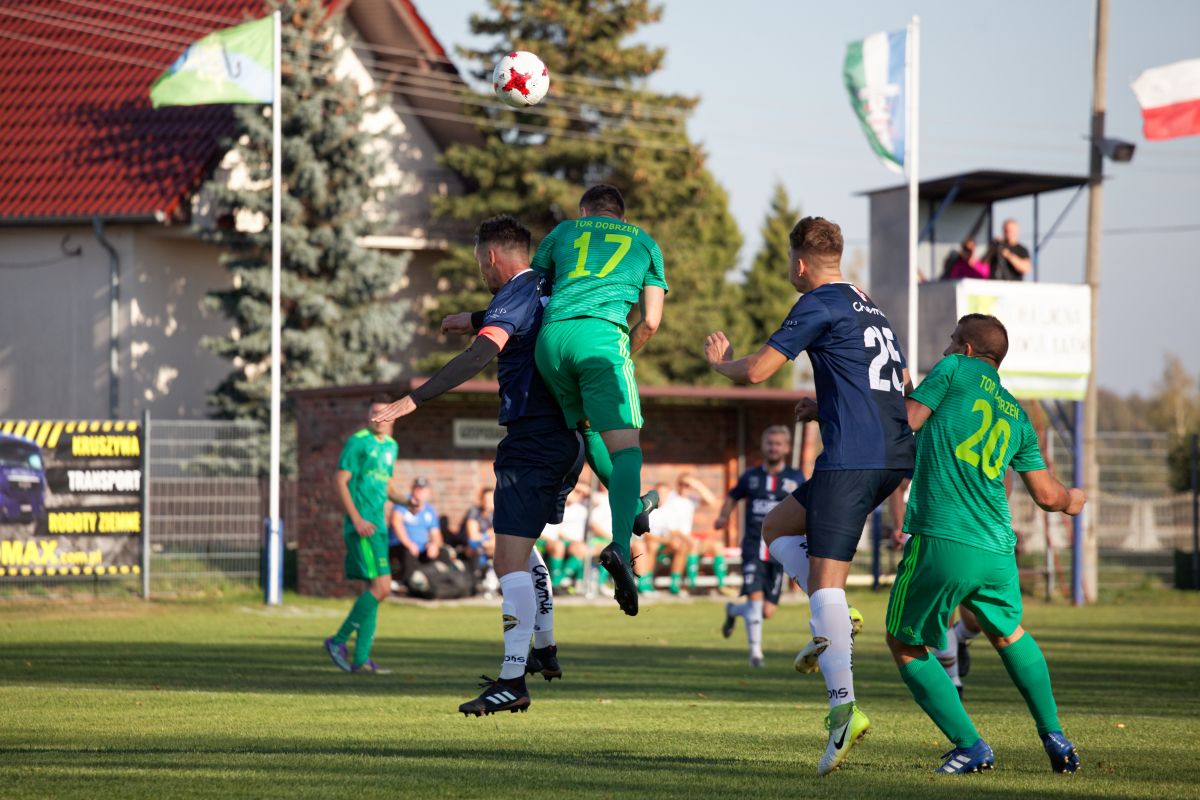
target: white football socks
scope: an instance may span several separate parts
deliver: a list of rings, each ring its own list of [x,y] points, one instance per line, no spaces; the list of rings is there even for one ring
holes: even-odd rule
[[[980,631],[972,631],[966,626],[961,618],[960,618],[953,627],[953,632],[958,640],[966,641],[970,641],[979,635]]]
[[[549,573],[542,556],[535,547],[531,551],[528,566],[532,577],[535,595],[536,613],[533,631],[533,647],[540,648],[555,645],[554,628],[554,605],[552,584]]]
[[[944,649],[935,651],[934,655],[943,667],[955,686],[962,686],[957,656],[958,640],[955,627],[951,627],[946,633],[946,645]]]
[[[817,659],[827,687],[830,708],[855,700],[852,669],[852,642],[847,600],[844,589],[826,588],[815,591],[810,597],[811,620],[810,627],[814,637],[820,636],[828,639],[829,643],[825,651]]]
[[[768,548],[771,555],[783,566],[785,570],[800,586],[803,591],[808,594],[809,563],[806,536],[781,536],[772,541]]]
[[[501,679],[523,678],[535,620],[536,606],[533,580],[529,572],[522,571],[507,574],[500,578],[500,586],[503,596],[502,609],[504,649],[505,653],[500,675]]]
[[[764,601],[756,600],[749,603],[750,607],[748,612],[745,616],[747,640],[749,647],[749,653],[751,657],[762,658],[762,634]]]

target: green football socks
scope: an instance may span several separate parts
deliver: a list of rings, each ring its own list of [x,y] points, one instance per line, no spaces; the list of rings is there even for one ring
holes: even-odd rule
[[[917,703],[955,746],[964,748],[972,746],[980,737],[964,708],[953,683],[939,663],[926,652],[922,658],[913,660],[899,667],[900,674]]]
[[[353,605],[349,614],[333,638],[334,643],[345,645],[351,636],[357,630],[362,637],[362,627],[369,615],[373,614],[378,602],[371,591],[361,593]]]
[[[723,588],[727,573],[727,569],[725,557],[721,555],[715,555],[713,561],[713,569],[717,582],[718,589]]]
[[[609,488],[613,467],[613,462],[607,447],[599,433],[590,428],[582,428],[580,431],[584,437],[586,458],[589,466],[601,484]]]
[[[552,584],[557,587],[562,581],[564,577],[564,559],[561,557],[552,557],[548,559],[548,570],[550,574]]]
[[[998,651],[1002,661],[1012,681],[1024,698],[1037,727],[1039,735],[1062,730],[1058,717],[1056,702],[1053,696],[1048,668],[1043,654],[1033,637],[1027,632],[1012,644]]]
[[[687,557],[685,569],[685,573],[687,577],[689,587],[695,590],[697,578],[699,573],[700,557],[698,554],[692,554]]]
[[[631,447],[612,453],[612,473],[609,485],[609,500],[611,509],[613,542],[624,553],[626,560],[630,558],[629,542],[632,536],[633,521],[643,506],[640,499],[641,471],[643,460],[641,448]]]

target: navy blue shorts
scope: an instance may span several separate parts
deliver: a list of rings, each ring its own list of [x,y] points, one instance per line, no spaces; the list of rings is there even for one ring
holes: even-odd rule
[[[814,472],[811,478],[797,489],[792,495],[806,510],[806,527],[809,556],[848,562],[852,560],[868,516],[895,491],[906,477],[910,477],[912,471],[899,469],[869,469],[865,470],[824,470]]]
[[[585,461],[583,439],[576,431],[558,427],[517,422],[509,426],[508,433],[498,446],[494,469],[496,480],[494,500],[493,532],[537,539],[548,524],[561,522],[568,494],[575,486]]]
[[[756,557],[747,558],[743,554],[742,569],[743,582],[742,587],[742,594],[747,596],[755,592],[764,592],[764,601],[778,606],[785,574],[782,565],[772,559],[764,561]]]

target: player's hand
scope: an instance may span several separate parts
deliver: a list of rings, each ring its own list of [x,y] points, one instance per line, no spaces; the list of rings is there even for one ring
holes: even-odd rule
[[[413,558],[419,558],[420,554],[419,548],[413,543],[408,543],[410,544],[405,545],[406,549]]]
[[[431,543],[426,547],[426,556],[431,560],[435,560],[439,553],[440,549],[438,545]]]
[[[374,535],[376,529],[373,523],[361,518],[354,522],[354,527],[359,536],[364,538],[368,538]]]
[[[803,398],[795,405],[795,417],[797,422],[806,422],[813,421],[818,419],[818,406],[817,401],[813,398]]]
[[[717,530],[721,530],[725,528],[728,522],[728,518],[723,516],[719,516],[714,520],[713,527]]]
[[[891,532],[890,537],[893,549],[896,550],[901,550],[904,546],[908,538],[901,527],[896,527]]]
[[[460,312],[458,313],[450,314],[444,317],[441,324],[441,332],[443,335],[450,334],[471,334],[475,332],[471,322],[471,312]]]
[[[733,359],[733,349],[725,334],[721,331],[716,331],[707,337],[705,343],[705,355],[711,367]]]
[[[400,400],[386,406],[377,414],[372,417],[372,421],[376,423],[382,423],[392,421],[412,413],[417,407],[411,396],[406,396]]]
[[[1068,490],[1069,496],[1069,500],[1064,512],[1070,516],[1076,516],[1082,512],[1086,502],[1086,498],[1084,492],[1078,488],[1071,488]]]

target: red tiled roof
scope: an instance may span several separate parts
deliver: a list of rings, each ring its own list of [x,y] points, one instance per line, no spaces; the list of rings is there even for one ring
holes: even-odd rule
[[[148,94],[151,83],[193,41],[213,30],[263,14],[263,0],[30,0],[0,3],[0,222],[64,220],[94,216],[136,218],[173,217],[221,153],[221,142],[231,129],[232,111],[227,105],[151,109]]]

